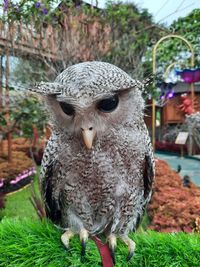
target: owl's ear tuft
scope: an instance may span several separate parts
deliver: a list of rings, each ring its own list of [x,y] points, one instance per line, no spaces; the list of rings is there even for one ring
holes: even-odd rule
[[[153,84],[156,78],[156,75],[154,74],[150,74],[149,76],[142,81],[143,86],[143,90],[145,93],[148,87],[149,86]]]
[[[37,84],[31,88],[28,89],[29,91],[43,95],[55,95],[60,94],[62,93],[64,89],[63,85],[62,85],[58,83],[42,82]]]
[[[139,81],[140,80],[135,80],[135,87],[142,91],[144,90],[144,83]]]
[[[131,84],[128,88],[122,89],[120,89],[126,91],[126,90],[130,91],[133,90],[138,89],[142,91],[144,90],[143,87],[144,89],[144,84],[138,80],[132,80],[134,81],[133,84]]]

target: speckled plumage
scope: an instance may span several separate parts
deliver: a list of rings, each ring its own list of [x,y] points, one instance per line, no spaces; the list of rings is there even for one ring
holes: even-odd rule
[[[40,181],[47,214],[53,222],[64,228],[70,227],[75,232],[79,233],[80,229],[85,228],[90,234],[109,233],[126,235],[131,231],[136,229],[138,223],[143,214],[146,205],[150,198],[152,183],[154,175],[154,166],[153,155],[149,137],[143,118],[144,103],[141,94],[142,84],[134,80],[123,71],[112,64],[101,62],[85,62],[70,67],[65,70],[56,78],[55,83],[42,83],[33,90],[42,94],[49,110],[53,127],[53,134],[49,140],[43,157]],[[99,100],[112,96],[114,94],[119,95],[119,105],[112,113],[102,113],[95,108]],[[80,132],[81,127],[95,127],[97,132],[92,149],[87,149],[83,143]],[[75,109],[75,115],[71,117],[63,113],[58,101],[64,101],[73,105]]]

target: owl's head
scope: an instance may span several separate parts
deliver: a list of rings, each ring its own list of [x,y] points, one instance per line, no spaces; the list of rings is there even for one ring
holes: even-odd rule
[[[87,148],[91,148],[95,138],[99,138],[112,133],[113,129],[117,130],[127,122],[132,121],[136,123],[142,119],[143,115],[143,108],[144,104],[141,95],[142,84],[132,79],[129,75],[119,68],[109,63],[94,61],[77,64],[69,67],[60,74],[56,79],[54,83],[40,83],[33,91],[42,94],[49,110],[50,111],[53,125],[63,134],[73,136],[82,137]]]

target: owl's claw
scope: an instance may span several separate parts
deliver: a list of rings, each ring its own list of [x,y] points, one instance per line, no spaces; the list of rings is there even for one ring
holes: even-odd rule
[[[88,234],[87,230],[83,229],[82,228],[79,234],[81,243],[82,250],[81,248],[81,258],[82,260],[85,255],[86,249],[86,245],[88,238]],[[69,229],[61,236],[61,240],[64,245],[68,250],[69,247],[69,243],[70,239],[76,234],[71,230]]]
[[[129,252],[126,258],[127,261],[130,261],[134,254],[135,249],[135,245],[136,246],[134,241],[132,240],[127,236],[122,236],[120,237],[124,243],[128,246],[128,250]]]
[[[116,240],[116,236],[114,234],[110,234],[108,237],[108,243],[111,256],[114,266],[115,264],[115,250],[117,242]]]
[[[82,241],[81,244],[81,257],[84,257],[86,252],[86,242]]]
[[[127,254],[126,260],[127,262],[130,261],[134,254],[134,251],[129,251],[128,256]]]
[[[61,240],[62,242],[67,249],[69,248],[69,243],[70,237],[71,239],[74,235],[74,232],[69,229],[63,234],[62,233]]]
[[[126,258],[127,261],[130,261],[134,254],[135,246],[135,242],[128,237],[129,236],[124,235],[120,235],[119,238],[128,246],[128,250],[129,252]],[[110,234],[107,239],[108,239],[108,244],[110,251],[111,257],[113,261],[114,266],[115,264],[115,250],[117,243],[117,239],[115,234]]]
[[[81,229],[79,236],[80,234],[81,248],[82,246],[81,253],[81,259],[83,259],[84,255],[85,257],[86,249],[86,245],[88,238],[88,234],[87,230],[83,228],[82,231]]]

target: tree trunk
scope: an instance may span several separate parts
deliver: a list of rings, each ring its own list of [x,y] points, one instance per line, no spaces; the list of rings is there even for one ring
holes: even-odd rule
[[[3,106],[3,67],[2,65],[3,61],[3,57],[1,54],[0,59],[0,111],[2,110]]]
[[[10,120],[10,113],[9,115],[10,107],[9,89],[9,73],[10,75],[9,66],[9,51],[7,47],[6,52],[6,60],[5,77],[5,99],[6,119],[8,128],[9,130]],[[8,162],[11,163],[12,161],[12,134],[10,131],[7,136],[8,146]]]
[[[35,125],[31,126],[33,127],[33,145],[32,143],[33,148],[37,147],[39,136],[38,131]]]
[[[12,158],[12,133],[10,133],[12,132],[8,133],[7,139],[8,143],[8,162],[11,163],[13,159]]]
[[[3,136],[2,139],[0,142],[0,155],[1,157],[4,153],[3,139]]]
[[[3,57],[1,54],[0,59],[0,112],[2,111],[3,107],[3,81],[2,83],[3,79],[3,67],[2,65]],[[2,140],[0,136],[0,155],[3,155],[4,151],[3,150],[3,134],[2,136]],[[1,132],[0,134],[1,136]]]

